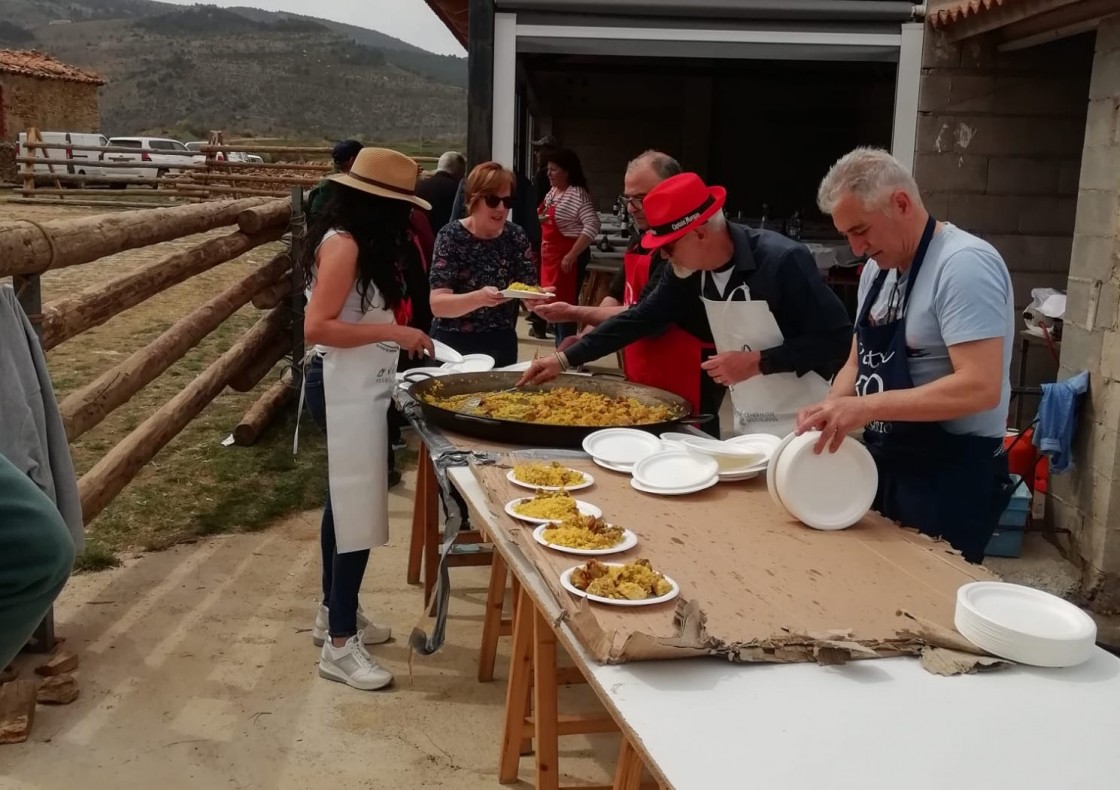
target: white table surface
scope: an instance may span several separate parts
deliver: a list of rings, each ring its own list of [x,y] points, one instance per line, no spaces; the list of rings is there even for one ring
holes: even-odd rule
[[[633,734],[649,766],[677,790],[750,787],[765,790],[1036,790],[1120,788],[1120,659],[1100,649],[1081,667],[1059,670],[1018,667],[972,676],[942,677],[929,674],[912,658],[879,659],[826,668],[814,664],[736,665],[717,658],[604,665],[595,664],[563,622],[557,634],[616,720]],[[489,537],[502,544],[523,581],[531,585],[546,614],[556,617],[560,610],[527,559],[494,528]],[[478,516],[496,523],[483,492],[469,468],[451,468],[450,476]]]

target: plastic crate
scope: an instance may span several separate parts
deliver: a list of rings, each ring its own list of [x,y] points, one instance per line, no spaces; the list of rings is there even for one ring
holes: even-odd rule
[[[1024,533],[1022,529],[999,527],[993,534],[985,550],[985,555],[991,557],[1017,558],[1021,555]]]
[[[1010,475],[1015,487],[1008,504],[1001,515],[998,523],[1000,528],[1005,528],[1021,529],[1025,528],[1031,508],[1031,492],[1029,486],[1023,483],[1018,475]]]

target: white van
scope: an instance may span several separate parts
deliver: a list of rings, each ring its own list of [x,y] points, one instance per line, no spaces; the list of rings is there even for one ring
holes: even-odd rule
[[[33,172],[38,176],[49,178],[52,173],[58,174],[81,175],[97,178],[104,176],[109,169],[99,166],[105,155],[98,151],[73,150],[72,148],[26,148],[26,132],[20,132],[19,137],[19,158],[32,158],[45,160],[33,165]],[[40,132],[41,142],[84,147],[103,147],[109,145],[108,139],[103,135],[96,133],[58,132]],[[67,180],[63,186],[79,186],[80,182]],[[19,170],[23,173],[26,166],[21,162]]]
[[[194,154],[182,142],[167,138],[141,137],[112,137],[108,143],[113,147],[136,149],[136,153],[110,153],[105,156],[106,160],[120,163],[131,162],[153,163],[160,167],[140,167],[133,170],[121,167],[118,172],[152,180],[154,185],[157,180],[167,175],[182,172],[182,168],[191,166]]]

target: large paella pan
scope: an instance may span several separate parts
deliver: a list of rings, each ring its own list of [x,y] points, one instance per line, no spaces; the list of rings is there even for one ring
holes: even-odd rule
[[[455,396],[495,394],[514,388],[521,374],[516,372],[489,372],[456,374],[424,379],[411,385],[410,394],[418,403],[426,420],[439,427],[465,435],[508,444],[578,448],[588,434],[606,427],[632,427],[656,433],[670,430],[682,424],[702,422],[705,418],[690,417],[691,406],[687,400],[669,392],[617,379],[566,375],[546,384],[521,388],[518,393],[541,393],[559,390],[573,390],[577,393],[595,393],[615,399],[631,399],[650,409],[636,409],[638,413],[657,414],[650,421],[604,424],[600,419],[591,424],[580,424],[578,416],[572,421],[577,424],[549,424],[542,422],[487,416],[485,406],[472,408],[468,406],[458,410],[446,406],[464,400]]]

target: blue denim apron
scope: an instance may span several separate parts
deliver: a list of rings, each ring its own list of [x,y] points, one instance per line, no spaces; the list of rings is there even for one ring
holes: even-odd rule
[[[1000,438],[949,433],[936,422],[894,422],[874,422],[865,427],[865,442],[878,467],[879,485],[873,508],[886,517],[928,535],[945,539],[970,562],[980,563],[1011,490],[1006,458]],[[910,373],[904,314],[934,233],[936,221],[930,216],[910,269],[908,281],[895,316],[887,315],[881,325],[869,325],[869,315],[884,286],[888,271],[881,271],[867,295],[855,325],[859,360],[856,393],[860,396],[915,387]]]

